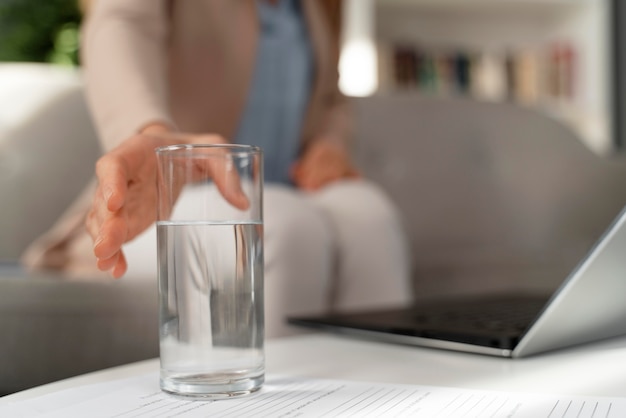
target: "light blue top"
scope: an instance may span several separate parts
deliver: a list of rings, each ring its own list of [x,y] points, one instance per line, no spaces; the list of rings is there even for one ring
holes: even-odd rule
[[[257,0],[258,12],[260,23],[260,35],[251,88],[235,138],[236,143],[260,146],[264,153],[264,174],[266,182],[290,183],[289,170],[298,153],[303,119],[309,99],[312,82],[313,68],[313,58],[306,25],[299,0],[281,0],[274,5],[264,0]]]

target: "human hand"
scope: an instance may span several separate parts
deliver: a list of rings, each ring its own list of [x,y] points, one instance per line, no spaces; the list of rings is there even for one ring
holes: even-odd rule
[[[94,242],[94,253],[97,259],[97,267],[103,271],[111,271],[112,277],[119,278],[126,272],[127,262],[122,250],[122,245],[131,240],[150,226],[156,219],[157,198],[156,193],[156,159],[155,148],[163,146],[185,143],[219,144],[227,142],[219,135],[184,135],[171,133],[165,128],[148,130],[145,134],[138,134],[126,140],[116,148],[100,158],[95,166],[98,183],[91,208],[86,219],[86,227]],[[242,193],[225,197],[235,206],[244,209],[248,206],[247,198]],[[230,180],[225,178],[214,178],[219,189],[221,183]]]
[[[324,186],[333,181],[344,178],[359,178],[360,174],[351,162],[348,152],[343,146],[322,140],[313,143],[308,147],[300,159],[294,163],[291,174],[293,180],[297,187],[309,191],[314,191]]]

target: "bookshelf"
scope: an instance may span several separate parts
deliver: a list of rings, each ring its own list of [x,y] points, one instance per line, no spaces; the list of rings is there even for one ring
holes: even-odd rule
[[[581,140],[597,153],[604,154],[612,152],[614,145],[612,130],[612,64],[611,59],[612,25],[610,0],[374,0],[374,40],[377,52],[378,70],[378,86],[375,94],[402,94],[408,92],[431,95],[464,95],[479,100],[514,102],[541,112],[566,124],[578,133]]]

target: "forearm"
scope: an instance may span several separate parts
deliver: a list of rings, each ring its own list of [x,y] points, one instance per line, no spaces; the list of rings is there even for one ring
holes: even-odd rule
[[[318,139],[329,141],[348,149],[352,143],[353,129],[352,111],[347,98],[337,93],[337,97],[333,99],[333,102],[325,110],[323,127],[318,134]]]

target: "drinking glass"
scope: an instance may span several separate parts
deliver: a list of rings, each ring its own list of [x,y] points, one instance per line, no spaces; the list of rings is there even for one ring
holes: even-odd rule
[[[231,397],[250,393],[259,389],[264,381],[264,311],[263,278],[262,152],[258,147],[241,145],[175,145],[157,149],[157,223],[160,345],[160,384],[163,391],[180,396],[199,398]]]

